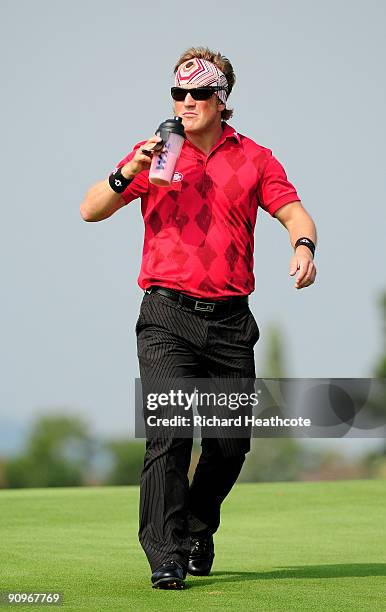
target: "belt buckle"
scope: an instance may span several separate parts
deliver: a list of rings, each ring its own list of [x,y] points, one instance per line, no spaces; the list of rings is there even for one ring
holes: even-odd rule
[[[200,301],[196,301],[195,304],[194,309],[197,310],[208,312],[213,312],[214,310],[215,304],[213,303],[208,303]]]

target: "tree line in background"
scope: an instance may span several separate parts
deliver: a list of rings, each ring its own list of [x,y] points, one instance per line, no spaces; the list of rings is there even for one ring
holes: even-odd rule
[[[348,460],[338,452],[332,450],[324,451],[311,450],[292,438],[270,439],[254,438],[251,444],[251,452],[247,454],[246,460],[239,481],[251,482],[262,481],[328,480],[333,479],[386,478],[386,440],[383,441],[383,448],[378,452],[370,452],[355,460]],[[374,378],[382,379],[381,392],[377,402],[365,404],[376,420],[386,423],[386,291],[379,300],[382,322],[382,352],[374,367]],[[272,327],[268,332],[267,352],[265,362],[262,367],[262,373],[261,378],[287,378],[282,336],[276,327]]]
[[[97,440],[90,433],[88,424],[78,416],[58,415],[49,414],[38,417],[31,430],[23,452],[18,456],[0,459],[0,488],[13,488],[98,485],[139,485],[145,447],[145,441],[126,438],[107,440]],[[369,453],[357,460],[348,460],[336,452],[311,450],[292,438],[258,438],[252,440],[251,447],[239,479],[240,482],[269,481],[321,480],[350,478],[386,478],[386,442],[381,451]],[[282,337],[276,328],[272,327],[268,332],[268,349],[265,363],[262,369],[262,378],[286,378],[286,371]],[[383,351],[374,368],[374,376],[386,380],[386,291],[381,299],[383,322]],[[386,388],[383,388],[383,395],[379,402],[370,407],[376,416],[385,415],[386,408]],[[195,441],[193,446],[192,459],[189,474],[191,479],[200,454],[200,445]]]

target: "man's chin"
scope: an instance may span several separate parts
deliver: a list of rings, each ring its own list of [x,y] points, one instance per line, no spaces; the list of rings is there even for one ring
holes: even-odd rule
[[[198,126],[196,121],[183,118],[182,122],[184,127],[185,133],[198,133],[202,131],[202,127]]]
[[[182,117],[182,120],[184,127],[191,128],[189,129],[193,128],[196,122],[194,117]]]

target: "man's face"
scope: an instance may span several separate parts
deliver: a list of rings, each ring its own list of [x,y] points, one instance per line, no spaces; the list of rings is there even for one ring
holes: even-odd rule
[[[182,102],[174,101],[174,111],[175,115],[181,117],[184,128],[187,133],[191,133],[198,134],[209,130],[216,126],[221,124],[221,113],[225,106],[219,99],[217,95],[213,94],[208,100],[194,100],[192,96],[188,93]],[[196,85],[186,85],[183,89],[190,89],[196,87]]]

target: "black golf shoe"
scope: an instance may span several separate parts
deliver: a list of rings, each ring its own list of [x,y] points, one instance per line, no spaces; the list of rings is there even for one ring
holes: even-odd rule
[[[186,576],[186,572],[180,564],[173,560],[165,562],[154,571],[151,577],[152,585],[153,588],[166,589],[172,589],[176,590],[180,589],[184,589],[185,585],[184,580]]]
[[[194,536],[192,535],[190,539],[190,545],[191,549],[190,551],[187,571],[190,574],[198,576],[205,576],[209,575],[215,554],[214,549],[213,536]]]

